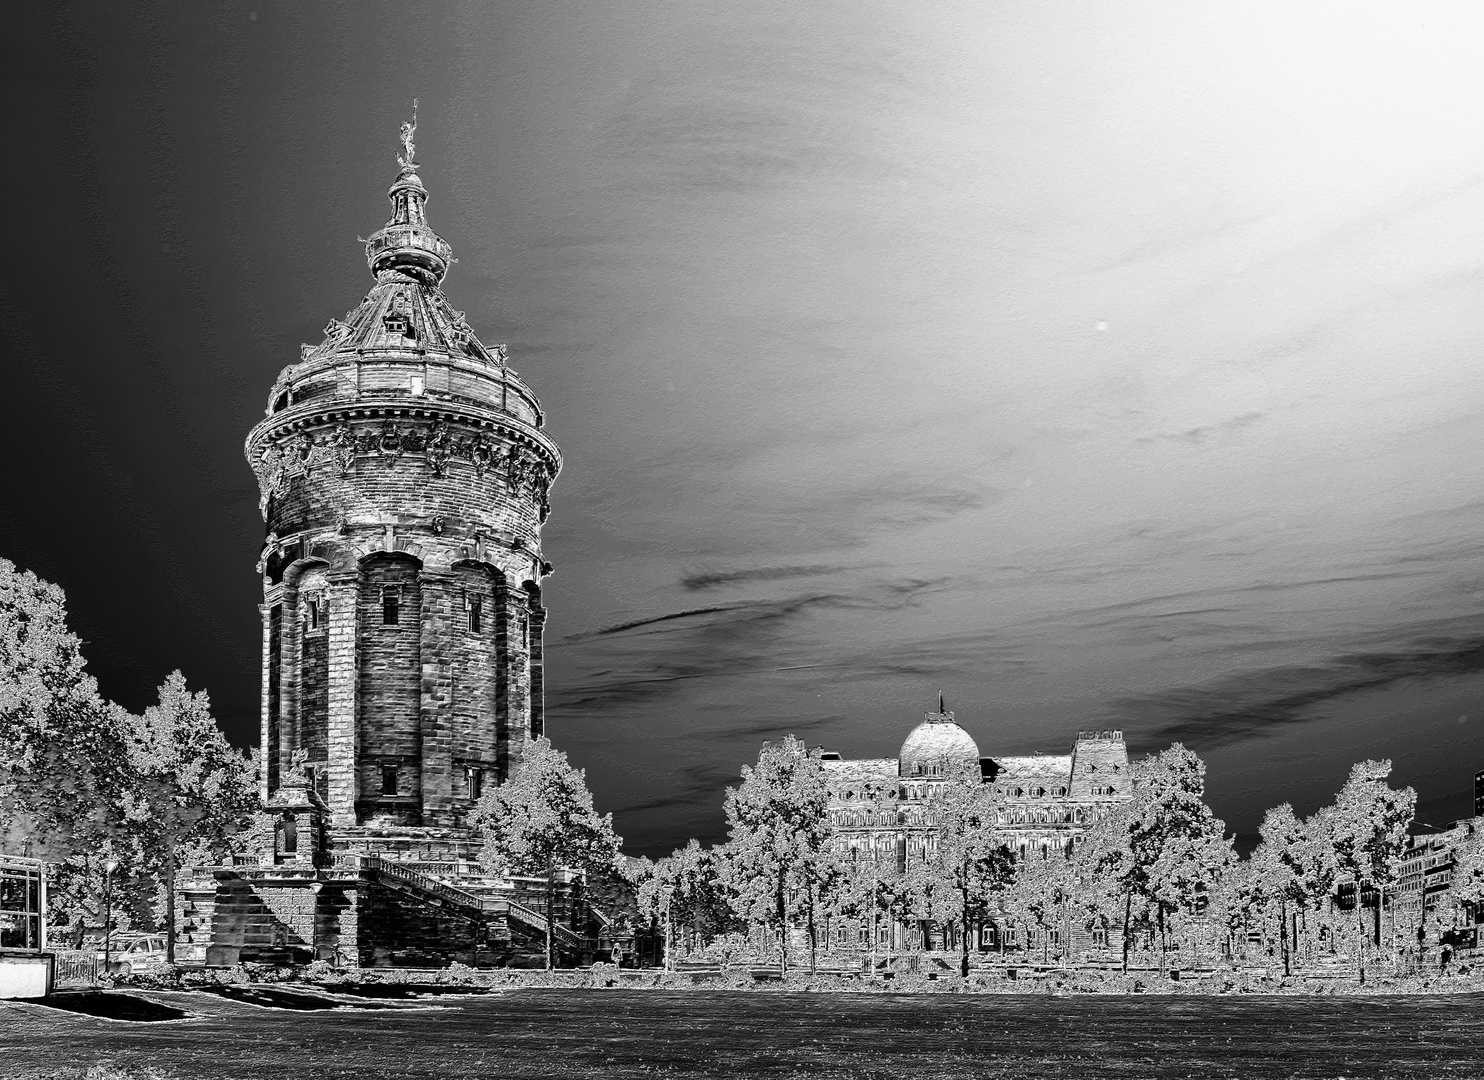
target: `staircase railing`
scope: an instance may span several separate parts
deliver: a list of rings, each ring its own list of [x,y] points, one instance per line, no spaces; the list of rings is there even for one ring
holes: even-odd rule
[[[523,905],[513,901],[508,902],[510,915],[531,926],[544,934],[547,930],[548,920],[542,915]],[[566,927],[553,923],[552,928],[554,938],[574,948],[581,949],[587,945],[587,939]]]
[[[508,910],[508,902],[500,898],[483,896],[458,888],[422,872],[412,869],[406,865],[383,859],[374,855],[361,856],[360,865],[362,869],[400,881],[451,904],[486,914],[500,914]]]

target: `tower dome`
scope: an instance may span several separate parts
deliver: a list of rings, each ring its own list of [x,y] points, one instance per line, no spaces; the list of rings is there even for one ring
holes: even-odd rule
[[[959,761],[978,763],[980,756],[979,748],[971,736],[955,721],[953,713],[946,710],[926,713],[923,721],[910,732],[902,745],[899,755],[899,773],[902,777],[917,775],[940,775],[948,764]]]
[[[535,396],[508,365],[505,346],[485,347],[439,287],[451,261],[450,246],[425,221],[427,193],[413,160],[415,122],[403,125],[390,221],[366,243],[374,284],[364,298],[280,374],[269,395],[266,416],[248,434],[245,453],[258,479],[267,536],[258,568],[263,580],[263,799],[306,776],[330,815],[330,846],[361,849],[391,842],[457,857],[473,842],[468,823],[482,786],[506,780],[529,740],[544,730],[541,581],[552,569],[542,558],[541,527],[548,515],[548,491],[562,464]]]

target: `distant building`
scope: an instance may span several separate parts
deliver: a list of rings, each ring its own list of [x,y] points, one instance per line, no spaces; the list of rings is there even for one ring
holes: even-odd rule
[[[975,740],[956,721],[953,711],[930,712],[906,737],[897,758],[847,759],[827,750],[821,757],[830,791],[829,811],[835,851],[850,851],[859,859],[902,870],[930,854],[937,843],[928,808],[955,761],[976,765],[982,783],[992,785],[1005,804],[1001,835],[1019,860],[1072,851],[1090,825],[1131,797],[1133,781],[1122,731],[1082,731],[1067,755],[982,756]],[[913,942],[935,948],[951,948],[941,929],[921,923],[878,927],[878,945],[899,947]],[[1005,920],[994,919],[972,929],[975,949],[984,950],[1010,945],[1029,946]],[[1105,927],[1085,927],[1088,944],[1107,946]],[[837,944],[846,944],[847,928],[837,929]],[[856,928],[859,943],[866,941],[864,928]]]
[[[1455,947],[1475,947],[1477,943],[1476,925],[1461,925],[1469,920],[1464,916],[1457,927],[1452,927],[1450,894],[1459,849],[1484,827],[1484,818],[1476,817],[1454,822],[1447,828],[1435,833],[1413,837],[1402,859],[1394,902],[1397,922],[1429,947],[1439,944],[1442,936],[1450,936]],[[1484,922],[1484,909],[1471,912],[1473,924]],[[1443,913],[1444,919],[1428,918],[1434,913]]]
[[[1127,751],[1121,731],[1082,731],[1067,755],[982,756],[974,739],[958,724],[952,711],[930,713],[907,735],[897,758],[848,760],[826,751],[823,762],[831,792],[830,814],[837,850],[854,849],[875,860],[894,859],[903,864],[924,857],[934,840],[926,809],[952,761],[977,765],[983,783],[992,784],[1005,801],[1004,837],[1018,857],[1071,850],[1088,826],[1131,795],[1132,781]],[[890,806],[885,812],[867,805],[870,788],[891,793]]]

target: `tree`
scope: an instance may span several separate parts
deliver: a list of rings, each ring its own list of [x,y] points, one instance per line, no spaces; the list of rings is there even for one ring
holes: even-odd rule
[[[830,831],[828,817],[829,794],[818,754],[790,735],[778,743],[764,743],[756,766],[743,766],[741,785],[727,790],[725,808],[730,833],[725,852],[736,913],[750,924],[775,927],[780,939],[779,972],[787,972],[790,917],[796,914],[809,915],[811,956],[817,951],[813,921],[813,898]],[[807,910],[801,911],[801,898]]]
[[[1106,821],[1112,836],[1105,845],[1106,870],[1116,875],[1125,895],[1124,968],[1126,972],[1134,899],[1142,899],[1152,909],[1161,938],[1161,967],[1165,965],[1170,917],[1177,914],[1192,916],[1205,904],[1208,892],[1233,857],[1221,823],[1203,801],[1205,764],[1179,742],[1142,765],[1133,798]]]
[[[127,760],[115,714],[99,696],[95,680],[85,672],[80,642],[66,627],[65,597],[62,590],[0,558],[0,850],[10,850],[57,862],[102,843],[121,826],[117,797],[126,784]]]
[[[564,752],[555,749],[544,736],[526,743],[518,766],[505,783],[483,794],[471,819],[484,841],[480,864],[495,874],[534,874],[545,877],[546,969],[554,967],[554,937],[555,879],[558,869],[566,868],[605,874],[618,859],[619,840],[613,832],[611,814],[598,815],[582,771],[571,767]]]
[[[969,929],[972,921],[987,918],[990,896],[1003,890],[1012,877],[1014,861],[998,830],[1003,803],[993,784],[985,784],[977,760],[944,762],[944,782],[937,786],[927,808],[927,817],[933,828],[932,840],[923,867],[923,887],[930,909],[944,906],[934,898],[942,892],[951,898],[952,922],[956,922],[961,940],[961,975],[969,975]]]
[[[1302,824],[1288,803],[1267,810],[1259,829],[1260,840],[1250,859],[1250,879],[1252,883],[1254,899],[1278,904],[1281,951],[1285,977],[1291,974],[1291,958],[1288,912],[1290,903],[1297,899],[1298,885],[1289,853],[1302,841],[1304,832]]]
[[[1415,812],[1416,794],[1412,788],[1395,790],[1385,783],[1391,771],[1391,760],[1366,760],[1355,765],[1326,818],[1338,875],[1354,883],[1359,983],[1365,984],[1364,956],[1366,941],[1361,895],[1367,885],[1377,892],[1374,940],[1377,947],[1380,943],[1380,915],[1386,888],[1395,881],[1399,865],[1408,843],[1408,832]]]
[[[49,914],[52,924],[73,925],[73,943],[80,945],[89,925],[97,925],[103,916],[106,866],[111,859],[119,864],[112,876],[113,912],[137,924],[150,921],[154,891],[139,841],[125,820],[122,796],[132,785],[121,710],[100,698],[95,680],[86,671],[79,640],[67,629],[64,591],[0,558],[0,850],[41,858],[50,863]]]
[[[1050,931],[1061,927],[1065,922],[1066,908],[1071,899],[1074,880],[1071,863],[1060,851],[1051,851],[1044,857],[1032,854],[1015,864],[1013,881],[1005,895],[1005,909],[1019,924],[1036,929],[1043,942],[1043,963],[1049,960]]]
[[[715,852],[703,848],[693,838],[685,847],[649,865],[639,880],[638,903],[642,914],[663,925],[666,969],[672,970],[675,930],[682,927],[687,930],[691,941],[703,944],[733,929],[735,922],[722,882],[724,877]]]
[[[1257,896],[1277,903],[1281,934],[1280,938],[1285,975],[1290,974],[1294,955],[1301,949],[1300,923],[1307,927],[1309,912],[1318,908],[1333,890],[1335,882],[1335,859],[1330,837],[1331,825],[1329,815],[1322,811],[1305,821],[1299,819],[1288,803],[1268,810],[1260,829],[1261,841],[1251,857],[1252,879]]]
[[[229,746],[213,717],[206,691],[191,693],[181,672],[175,670],[158,689],[158,702],[137,718],[123,712],[133,784],[124,796],[125,815],[140,838],[148,865],[162,892],[167,962],[174,962],[175,934],[175,877],[182,855],[189,853],[214,861],[228,853],[233,838],[248,828],[258,807],[251,758]]]

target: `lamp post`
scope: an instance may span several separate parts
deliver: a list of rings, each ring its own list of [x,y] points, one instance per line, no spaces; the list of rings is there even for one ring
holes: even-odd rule
[[[119,865],[117,861],[111,859],[105,862],[105,959],[104,972],[105,976],[109,973],[111,965],[111,883],[112,875]]]
[[[311,907],[311,964],[318,959],[318,927],[319,897],[324,887],[323,883],[316,881],[310,887],[312,900]]]

